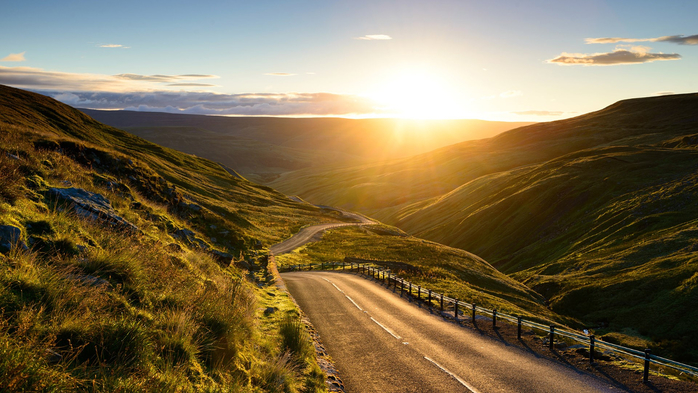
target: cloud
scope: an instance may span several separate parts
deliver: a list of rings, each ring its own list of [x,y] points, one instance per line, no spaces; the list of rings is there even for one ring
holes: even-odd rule
[[[213,84],[197,83],[169,83],[171,84],[167,84],[167,86],[180,87],[213,87],[218,86]]]
[[[508,91],[502,92],[499,96],[499,97],[504,98],[511,98],[519,96],[522,96],[523,94],[521,91],[517,90],[510,90]]]
[[[653,93],[654,96],[661,96],[672,95],[677,94],[673,91],[661,91]]]
[[[613,43],[626,42],[630,43],[639,42],[668,42],[683,45],[698,45],[698,35],[685,36],[681,35],[675,35],[673,36],[665,36],[654,38],[647,38],[643,39],[614,37],[596,38],[588,38],[584,41],[588,44],[600,44]]]
[[[612,52],[588,54],[577,54],[563,53],[557,57],[546,61],[549,63],[555,63],[561,65],[574,65],[597,66],[646,63],[655,61],[670,60],[677,60],[681,59],[681,55],[674,53],[669,54],[659,53],[650,53],[648,47],[637,46],[629,49],[621,48],[617,48]]]
[[[214,75],[195,74],[175,75],[149,75],[127,74],[111,75],[70,73],[44,70],[39,68],[25,67],[6,67],[0,66],[0,84],[3,84],[26,89],[39,89],[73,91],[110,91],[114,92],[139,91],[147,91],[156,88],[161,89],[168,84],[180,84],[176,87],[184,87],[189,83],[195,83],[201,79],[219,78]]]
[[[7,62],[19,62],[26,61],[25,57],[24,56],[26,52],[22,52],[15,54],[11,54],[1,59],[0,60],[0,61]]]
[[[158,82],[165,83],[169,82],[174,83],[178,81],[185,80],[193,80],[213,78],[218,78],[218,76],[212,75],[193,74],[177,75],[150,75],[128,74],[118,74],[113,76],[122,79],[137,81],[141,81]]]
[[[297,75],[293,73],[277,72],[274,72],[272,73],[266,73],[263,75],[272,76],[280,76],[284,77],[289,76],[293,76]]]
[[[555,111],[535,110],[530,110],[526,111],[523,111],[511,112],[517,115],[531,116],[560,116],[564,114],[564,112],[560,111]]]
[[[222,94],[206,92],[162,91],[120,93],[114,92],[85,92],[37,91],[74,107],[97,109],[122,109],[140,111],[213,115],[280,116],[309,115],[319,116],[326,115],[376,114],[378,105],[367,98],[358,96],[326,93],[264,93]]]
[[[102,44],[97,46],[104,48],[117,48],[128,49],[131,47],[124,46],[120,44]]]
[[[359,37],[355,37],[355,39],[362,40],[392,40],[392,37],[388,35],[381,34],[378,34],[374,35],[367,35]]]

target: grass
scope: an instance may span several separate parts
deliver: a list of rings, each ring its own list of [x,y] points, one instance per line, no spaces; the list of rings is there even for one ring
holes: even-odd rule
[[[299,361],[287,362],[279,323],[265,320],[258,312],[263,288],[270,283],[192,243],[171,236],[177,230],[188,229],[212,249],[232,254],[235,260],[255,261],[260,251],[253,249],[258,241],[268,244],[289,235],[292,228],[333,219],[310,206],[297,204],[282,195],[230,175],[214,163],[153,145],[94,122],[73,110],[43,97],[0,86],[0,166],[13,169],[0,172],[0,205],[0,223],[21,228],[21,239],[30,249],[15,248],[0,257],[0,391],[89,391],[101,392],[171,391],[252,392],[283,387],[282,391],[325,391],[323,374],[318,371],[312,352]],[[79,187],[106,196],[117,213],[141,229],[136,233],[125,233],[103,223],[84,218],[49,197],[49,187]],[[282,384],[272,384],[274,373],[285,376]],[[194,210],[180,204],[184,201],[201,207]],[[296,310],[289,300],[288,312]]]
[[[521,315],[539,320],[556,321],[575,325],[575,320],[558,316],[546,308],[540,295],[514,280],[499,272],[486,262],[470,253],[413,237],[407,237],[396,229],[389,231],[387,226],[380,225],[375,228],[369,227],[362,228],[352,227],[334,229],[325,233],[321,241],[309,244],[293,252],[274,257],[280,266],[341,261],[347,256],[372,260],[403,262],[417,269],[392,270],[398,275],[416,284],[458,299],[516,315]]]

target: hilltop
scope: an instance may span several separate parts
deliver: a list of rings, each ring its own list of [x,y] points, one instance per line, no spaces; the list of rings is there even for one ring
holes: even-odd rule
[[[698,93],[625,100],[601,110],[571,119],[522,127],[485,140],[461,143],[424,154],[383,164],[348,167],[332,171],[303,170],[285,175],[272,186],[299,194],[307,200],[353,208],[401,228],[411,234],[472,252],[546,297],[553,311],[583,320],[586,325],[602,332],[621,331],[652,346],[662,341],[665,352],[685,361],[698,359],[695,322],[698,318],[694,305],[698,295],[695,283],[698,272],[696,225],[698,214],[694,201],[698,199],[698,111]]]

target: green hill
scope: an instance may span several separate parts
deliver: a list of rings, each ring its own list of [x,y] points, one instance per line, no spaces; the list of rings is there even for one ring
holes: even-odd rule
[[[416,120],[382,119],[304,118],[230,117],[124,111],[103,111],[83,109],[85,113],[104,123],[120,128],[158,144],[220,162],[254,181],[265,183],[275,180],[281,174],[304,168],[328,168],[410,156],[466,140],[485,138],[528,123],[495,122],[478,120]]]
[[[305,225],[338,220],[309,205],[297,203],[268,187],[259,186],[229,172],[216,163],[162,147],[93,120],[81,112],[40,95],[0,85],[0,376],[0,390],[5,391],[299,391],[325,391],[323,374],[318,367],[309,337],[298,321],[298,312],[285,294],[277,290],[265,268],[266,260],[259,249],[285,239]]]
[[[553,311],[583,320],[590,327],[621,331],[661,343],[677,359],[697,361],[698,315],[695,306],[698,296],[695,282],[698,275],[698,210],[695,203],[698,199],[698,93],[627,100],[577,118],[519,128],[483,141],[467,142],[380,166],[361,166],[329,172],[300,171],[286,175],[274,187],[301,195],[308,201],[344,205],[375,216],[414,235],[472,252],[546,297]]]

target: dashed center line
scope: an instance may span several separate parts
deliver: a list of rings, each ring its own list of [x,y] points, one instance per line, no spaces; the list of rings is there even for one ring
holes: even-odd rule
[[[400,336],[396,334],[391,330],[384,325],[379,322],[372,317],[370,319],[386,331],[396,339],[400,340],[401,338]]]
[[[427,356],[424,356],[424,358],[440,369],[444,372],[449,375],[454,379],[473,393],[479,393],[478,391],[458,376]]]
[[[338,287],[331,281],[326,278],[323,277],[323,281],[324,280],[331,284],[349,300],[357,307],[360,311],[364,311],[357,303],[342,290]]]

